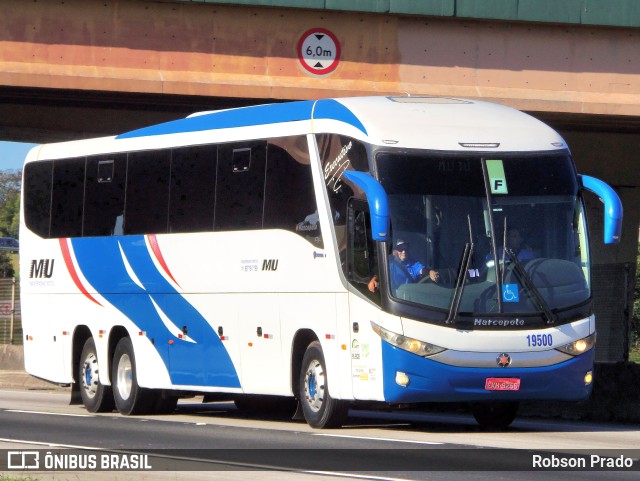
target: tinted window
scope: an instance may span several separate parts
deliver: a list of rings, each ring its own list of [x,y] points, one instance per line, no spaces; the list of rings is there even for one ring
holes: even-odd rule
[[[380,292],[375,288],[373,293],[368,287],[374,276],[378,277],[377,249],[371,235],[371,219],[368,205],[365,201],[350,199],[348,214],[348,239],[347,262],[343,264],[347,278],[363,295],[380,305]]]
[[[368,159],[365,146],[357,140],[335,134],[322,134],[317,136],[317,142],[321,160],[324,180],[331,208],[331,213],[335,228],[336,236],[340,251],[341,258],[344,258],[346,246],[346,234],[347,202],[351,197],[364,198],[362,191],[344,178],[344,170],[354,170],[368,172]]]
[[[289,230],[297,233],[319,247],[323,245],[313,185],[307,142],[304,136],[290,137],[270,140],[268,147],[267,156],[265,200],[263,227]]]
[[[44,237],[101,236],[158,233],[197,232],[254,229],[271,228],[285,229],[297,233],[319,247],[323,245],[318,219],[306,137],[298,136],[270,140],[268,170],[267,168],[267,140],[218,145],[195,146],[173,149],[92,156],[84,158],[40,162],[27,165],[25,171],[25,220],[28,227]],[[265,206],[265,191],[270,198]],[[56,183],[52,195],[52,182]]]
[[[171,151],[166,149],[161,151],[147,151],[128,154],[128,163],[126,201],[124,225],[125,234],[166,233],[168,228],[168,212],[170,167]]]
[[[89,236],[123,235],[123,221],[126,178],[126,154],[89,157],[87,161],[83,235]]]
[[[51,194],[53,161],[46,161],[44,162],[30,163],[25,166],[24,183],[24,213],[26,226],[32,231],[42,237],[49,237]]]
[[[218,161],[215,214],[215,231],[261,229],[262,223],[264,196],[266,148],[266,141],[258,141],[228,144],[223,144],[218,147]]]
[[[84,191],[85,157],[76,159],[62,160],[55,161],[53,172],[53,191],[51,207],[51,237],[76,237],[82,235],[82,224]]]
[[[213,230],[217,152],[216,146],[199,146],[186,148],[174,149],[171,164],[171,180],[169,218],[169,233],[208,231]]]

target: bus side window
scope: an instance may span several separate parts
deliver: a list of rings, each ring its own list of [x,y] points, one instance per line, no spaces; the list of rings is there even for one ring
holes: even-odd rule
[[[228,144],[219,144],[218,149],[218,160],[214,227],[216,231],[243,230],[261,229],[263,213],[266,153],[266,141],[254,141]]]
[[[87,160],[83,230],[83,236],[99,236],[122,235],[122,218],[124,211],[125,183],[126,173],[126,154],[117,154],[106,156],[91,156]]]
[[[348,200],[355,196],[363,199],[364,194],[353,184],[344,178],[344,170],[353,170],[365,172],[369,172],[367,153],[364,144],[352,138],[336,134],[317,134],[316,140],[322,164],[325,186],[331,208],[331,213],[341,261],[343,266],[346,254],[347,230],[347,210]]]
[[[50,233],[50,213],[52,186],[52,177],[53,161],[40,161],[26,164],[24,176],[24,213],[26,226],[32,231],[43,238],[48,238]]]
[[[263,229],[282,229],[297,233],[318,248],[323,248],[323,242],[316,202],[306,136],[292,136],[269,140],[267,155],[265,202],[263,224]]]
[[[194,232],[205,232],[213,230],[217,157],[217,145],[212,145],[175,148],[172,153],[169,216],[169,232],[175,233]]]
[[[171,150],[164,150],[128,153],[127,185],[126,200],[124,220],[124,234],[167,233],[168,227],[169,182]]]
[[[368,285],[373,276],[378,276],[378,264],[374,242],[371,235],[371,220],[368,205],[363,201],[351,199],[349,203],[348,216],[348,246],[345,273],[349,282],[368,298],[379,304],[380,300],[379,291],[374,293],[370,292]]]
[[[54,162],[53,177],[53,192],[51,206],[51,237],[55,238],[68,237],[80,237],[82,233],[85,168],[85,156],[80,158],[59,160]]]

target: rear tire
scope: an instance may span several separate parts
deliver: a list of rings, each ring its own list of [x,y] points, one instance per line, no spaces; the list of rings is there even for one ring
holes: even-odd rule
[[[474,417],[480,426],[485,429],[497,429],[499,430],[507,428],[514,420],[517,414],[519,406],[519,402],[489,402],[473,404],[471,409]]]
[[[132,342],[129,337],[125,337],[120,340],[116,346],[112,366],[112,378],[113,395],[116,407],[120,413],[124,415],[141,414],[147,414],[154,410],[156,399],[153,395],[152,391],[140,387],[137,382],[137,378],[135,358]]]
[[[101,383],[100,376],[101,369],[105,374],[108,370],[105,366],[103,369],[98,361],[94,339],[91,337],[85,341],[79,361],[78,380],[80,387],[79,389],[83,405],[87,411],[92,413],[103,412],[111,412],[114,408],[114,399],[112,393],[111,387]]]
[[[342,426],[348,416],[348,403],[338,400],[331,397],[329,387],[325,360],[321,346],[318,341],[313,341],[308,347],[303,357],[299,380],[299,399],[306,422],[313,428],[334,428]]]

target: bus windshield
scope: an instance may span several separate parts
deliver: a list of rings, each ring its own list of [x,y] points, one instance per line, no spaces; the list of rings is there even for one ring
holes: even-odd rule
[[[388,281],[391,296],[400,301],[445,311],[449,320],[485,314],[539,316],[551,323],[559,311],[582,304],[590,298],[589,262],[585,216],[572,160],[567,154],[497,154],[489,156],[448,155],[411,151],[400,153],[380,152],[376,158],[378,177],[388,195],[393,238],[388,257]]]

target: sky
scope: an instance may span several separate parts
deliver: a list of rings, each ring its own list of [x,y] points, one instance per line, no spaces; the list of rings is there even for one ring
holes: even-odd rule
[[[0,170],[14,170],[21,169],[26,155],[31,148],[38,144],[12,142],[0,141]]]

